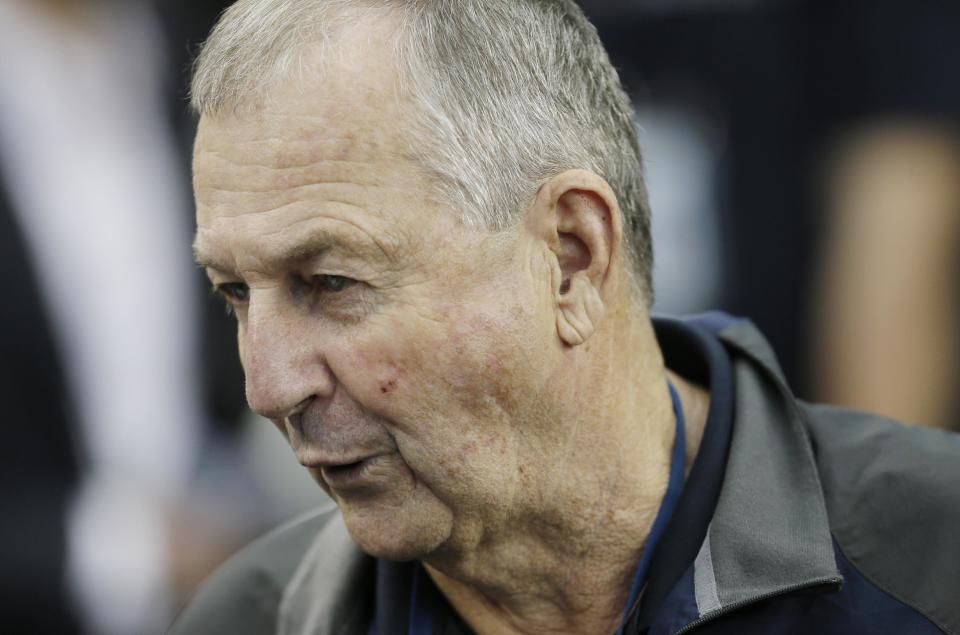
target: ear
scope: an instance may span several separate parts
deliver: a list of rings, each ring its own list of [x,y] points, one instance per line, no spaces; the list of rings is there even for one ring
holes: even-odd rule
[[[557,329],[559,337],[569,346],[577,346],[587,341],[595,331],[604,314],[609,294],[609,275],[619,253],[622,234],[621,215],[614,193],[607,182],[596,174],[583,170],[570,170],[554,177],[542,186],[538,193],[529,217],[537,226],[538,233],[545,239],[553,256],[554,273],[553,288],[557,304]]]

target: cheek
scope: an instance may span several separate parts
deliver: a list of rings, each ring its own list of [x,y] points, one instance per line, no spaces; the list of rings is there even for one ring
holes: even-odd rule
[[[446,363],[448,381],[464,401],[466,407],[473,411],[494,414],[511,414],[516,408],[516,385],[523,381],[521,369],[524,361],[519,349],[517,340],[503,324],[482,316],[473,316],[462,322],[460,327],[450,334],[449,349],[451,354]]]
[[[360,343],[343,356],[346,360],[342,367],[336,366],[334,360],[328,360],[339,381],[347,390],[364,408],[372,411],[376,414],[392,419],[391,412],[409,390],[410,383],[409,372],[399,361],[398,350],[392,345],[372,341]]]
[[[471,315],[456,307],[442,307],[435,320],[401,319],[356,339],[338,356],[343,362],[338,369],[332,357],[328,359],[339,381],[366,407],[390,419],[412,415],[431,418],[440,414],[453,415],[458,411],[469,416],[488,416],[510,410],[517,397],[516,383],[521,379],[519,369],[526,361],[511,326],[493,317],[475,313]],[[402,426],[403,420],[395,420],[396,424]]]
[[[384,331],[375,331],[354,339],[337,354],[328,356],[328,362],[339,383],[343,385],[352,397],[366,409],[393,421],[398,413],[397,409],[416,395],[419,378],[415,360],[411,360],[410,348],[407,344],[408,337],[391,328]]]
[[[371,330],[342,350],[343,367],[337,378],[363,408],[381,418],[396,441],[406,463],[431,490],[448,502],[469,499],[478,508],[488,509],[506,503],[503,493],[511,490],[522,476],[516,472],[526,452],[525,436],[533,431],[530,411],[536,410],[539,361],[531,356],[544,348],[532,334],[531,320],[503,320],[501,314],[481,313],[453,307],[447,309],[442,320],[399,319],[375,332]]]

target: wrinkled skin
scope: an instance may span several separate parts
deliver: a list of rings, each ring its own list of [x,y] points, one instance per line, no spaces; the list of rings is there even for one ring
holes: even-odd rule
[[[551,405],[545,392],[555,368],[544,366],[544,352],[560,350],[549,309],[551,274],[544,252],[515,233],[496,235],[465,228],[450,211],[428,197],[429,185],[401,155],[400,141],[383,123],[393,118],[383,110],[399,107],[379,91],[357,83],[342,89],[350,95],[343,101],[320,94],[290,99],[250,117],[202,118],[196,146],[197,247],[220,264],[209,269],[214,284],[243,283],[249,287],[249,298],[236,303],[240,351],[247,377],[247,393],[251,408],[275,421],[304,465],[377,455],[365,487],[343,492],[327,487],[320,468],[311,472],[337,501],[356,540],[370,552],[400,558],[431,552],[452,536],[455,513],[463,524],[509,520],[512,505],[530,505],[538,501],[509,501],[533,471],[551,473],[552,467],[537,465],[560,439],[551,439]],[[330,246],[316,257],[291,260],[284,257],[299,246],[323,241]],[[338,292],[323,288],[323,276],[342,276],[354,281]]]

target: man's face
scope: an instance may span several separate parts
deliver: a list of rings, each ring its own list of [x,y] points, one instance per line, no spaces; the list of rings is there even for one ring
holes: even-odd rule
[[[294,84],[278,91],[271,105],[251,115],[202,118],[195,150],[195,183],[198,211],[197,249],[214,284],[231,300],[237,314],[239,346],[251,408],[272,420],[287,438],[297,458],[339,505],[354,539],[371,554],[397,558],[420,557],[444,545],[472,543],[541,504],[547,493],[535,483],[553,479],[549,456],[556,456],[556,409],[547,389],[559,364],[547,253],[521,229],[498,234],[468,229],[430,195],[429,181],[402,154],[402,110],[393,97],[393,78],[385,68],[356,60],[313,87]]]

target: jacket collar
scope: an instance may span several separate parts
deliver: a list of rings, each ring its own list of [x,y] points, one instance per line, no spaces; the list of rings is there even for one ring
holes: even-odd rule
[[[735,390],[734,424],[725,474],[714,514],[693,566],[696,615],[679,633],[731,611],[760,601],[802,589],[836,590],[843,581],[837,568],[823,495],[810,441],[796,403],[777,364],[771,349],[752,323],[740,321],[718,333],[732,360]]]
[[[320,531],[284,591],[278,611],[277,635],[350,635],[363,633],[372,608],[368,591],[373,588],[374,559],[362,552],[350,537],[341,514],[337,512]]]

